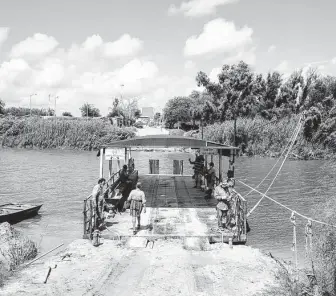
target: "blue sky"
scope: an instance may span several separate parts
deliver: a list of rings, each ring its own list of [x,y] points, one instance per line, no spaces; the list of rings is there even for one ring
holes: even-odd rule
[[[263,73],[277,69],[286,74],[298,68],[317,67],[322,74],[336,74],[336,40],[333,33],[336,26],[334,14],[336,4],[332,1],[295,0],[291,1],[259,0],[159,0],[126,1],[106,0],[88,1],[13,0],[2,1],[0,13],[0,97],[10,106],[29,106],[29,94],[37,93],[32,100],[33,107],[45,107],[52,106],[47,97],[50,93],[52,98],[57,97],[57,113],[67,110],[78,116],[80,107],[85,101],[95,105],[106,115],[114,97],[122,95],[126,98],[138,97],[140,106],[153,106],[159,109],[173,96],[189,94],[192,89],[196,89],[195,77],[198,70],[206,71],[214,80],[223,63],[235,63],[242,59],[251,65],[255,71]]]

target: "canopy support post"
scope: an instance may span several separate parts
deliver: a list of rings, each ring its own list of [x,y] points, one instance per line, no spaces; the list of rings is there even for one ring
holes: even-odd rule
[[[100,150],[100,178],[103,178],[103,166],[104,152],[105,152],[103,148],[101,149]]]
[[[110,159],[109,162],[109,179],[110,179],[113,173],[112,166],[112,159]]]
[[[221,183],[222,181],[222,156],[220,152],[219,157],[219,179]]]

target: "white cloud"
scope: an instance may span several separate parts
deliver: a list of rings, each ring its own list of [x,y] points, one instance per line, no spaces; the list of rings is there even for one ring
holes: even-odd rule
[[[239,51],[243,51],[247,47],[253,44],[252,37],[253,30],[246,26],[240,29],[236,29],[234,22],[229,22],[223,19],[220,18],[213,20],[204,25],[203,32],[198,36],[192,36],[187,39],[184,49],[184,54],[187,56],[198,56],[208,54],[218,54],[233,53]]]
[[[223,64],[235,64],[242,60],[243,61],[248,64],[251,65],[255,65],[256,61],[256,55],[255,53],[256,47],[253,47],[247,50],[243,49],[239,51],[239,50],[235,52],[232,53],[223,59]]]
[[[45,34],[36,33],[33,37],[29,37],[26,39],[13,46],[10,54],[12,58],[13,57],[38,56],[51,53],[58,45],[58,42],[54,37],[45,35]]]
[[[196,66],[194,62],[190,60],[187,60],[184,65],[184,69],[187,70],[195,70]]]
[[[7,40],[9,32],[9,28],[5,27],[0,27],[0,47],[1,47],[3,43]]]
[[[268,53],[274,52],[276,50],[276,46],[275,45],[271,45],[268,49],[268,51],[267,49]]]
[[[92,35],[86,39],[82,45],[82,47],[86,50],[91,51],[96,49],[102,46],[103,42],[103,39],[98,35]]]
[[[285,60],[281,62],[275,69],[277,71],[281,73],[282,74],[286,74],[289,70],[289,64],[287,60]]]
[[[217,7],[225,5],[231,3],[240,1],[238,0],[190,0],[188,1],[180,3],[182,4],[178,7],[174,6],[176,5],[172,5],[169,7],[168,14],[170,15],[174,15],[179,13],[183,13],[185,16],[192,17],[198,17],[206,15],[214,14],[216,11]]]
[[[54,46],[46,46],[50,40],[56,40],[52,37],[44,36],[45,43],[40,41],[36,42],[36,35],[19,43],[13,48],[13,54],[22,57],[10,57],[0,65],[0,95],[5,101],[7,106],[16,106],[29,107],[29,94],[38,93],[32,100],[34,108],[46,108],[54,106],[53,98],[50,103],[47,96],[52,93],[52,98],[59,96],[57,103],[57,115],[64,111],[69,111],[76,116],[80,115],[79,108],[83,103],[88,102],[100,109],[103,115],[107,114],[113,98],[119,97],[122,92],[123,97],[141,98],[140,105],[145,106],[164,107],[165,103],[172,97],[185,94],[187,90],[196,88],[195,77],[190,75],[180,76],[163,76],[160,72],[158,66],[151,58],[139,57],[126,57],[123,51],[123,59],[106,57],[106,45],[116,45],[110,53],[116,57],[121,54],[120,40],[129,40],[128,44],[135,45],[133,41],[140,39],[129,37],[121,38],[116,41],[104,42],[98,34],[86,38],[83,43],[73,44],[68,48],[56,47],[57,41],[53,42]],[[135,54],[140,47],[133,46],[124,50],[131,54]],[[29,44],[38,46],[37,50],[24,48]],[[122,42],[126,47],[127,42]],[[119,86],[124,83],[124,87]]]
[[[213,68],[210,73],[209,76],[209,77],[212,82],[214,82],[218,83],[218,75],[220,74],[222,69],[220,68],[222,67],[216,67],[218,68]]]
[[[124,34],[117,40],[113,42],[109,42],[105,44],[104,52],[107,57],[111,57],[126,56],[133,55],[137,53],[142,49],[143,45],[143,41],[137,38],[134,38],[127,34]]]
[[[336,64],[336,57],[332,59],[331,62],[332,64]]]

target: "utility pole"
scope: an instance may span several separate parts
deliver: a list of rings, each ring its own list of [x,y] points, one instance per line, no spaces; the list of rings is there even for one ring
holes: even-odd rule
[[[31,94],[30,97],[30,117],[32,115],[31,102],[32,95],[33,96],[38,95],[36,94]]]
[[[56,96],[55,99],[55,104],[54,107],[55,105],[54,115],[56,119],[56,101],[59,97],[60,96]]]

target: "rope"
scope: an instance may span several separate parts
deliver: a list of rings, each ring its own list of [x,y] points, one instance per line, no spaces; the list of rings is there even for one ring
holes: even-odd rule
[[[288,149],[287,153],[281,165],[271,183],[264,194],[261,198],[251,210],[247,213],[247,217],[251,216],[250,215],[257,207],[266,195],[275,181],[279,174],[290,152],[301,129],[302,123],[302,116],[300,116],[300,117],[297,129],[293,140],[291,144]]]
[[[260,194],[265,196],[268,199],[279,205],[284,208],[290,211],[290,212],[294,212],[299,216],[305,219],[310,220],[313,222],[324,225],[336,228],[336,225],[329,224],[321,221],[309,218],[309,217],[299,213],[288,207],[279,202],[272,198],[257,190],[245,183],[239,180],[236,180],[245,186]]]
[[[281,158],[285,153],[287,149],[292,141],[293,137],[294,139],[295,132],[298,126],[297,125],[293,132],[291,137],[285,148],[280,156],[277,161],[266,176],[264,178],[255,188],[257,189],[267,178],[271,173],[277,165],[279,162]],[[251,192],[252,194],[253,190],[251,190],[243,197],[246,198]]]

